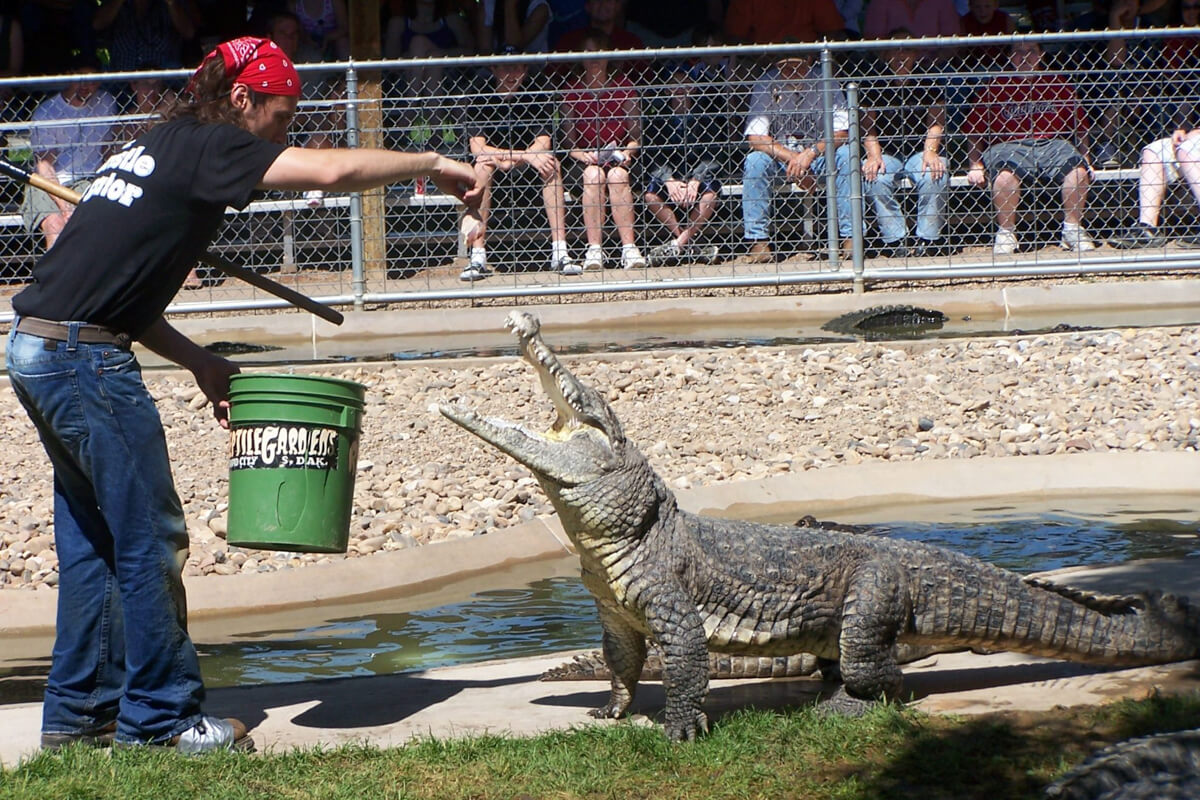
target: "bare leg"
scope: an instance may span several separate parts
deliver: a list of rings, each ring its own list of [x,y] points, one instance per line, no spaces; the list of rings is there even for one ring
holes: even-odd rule
[[[560,166],[556,162],[554,174],[544,181],[542,195],[552,241],[566,241],[565,223],[564,189]]]
[[[706,192],[699,200],[689,214],[689,226],[681,232],[678,238],[681,245],[687,244],[698,237],[703,227],[715,212],[718,199],[716,192]]]
[[[491,189],[494,172],[494,168],[485,164],[476,164],[475,169],[477,184],[484,186],[477,216],[478,224],[468,238],[466,245],[473,247],[485,247],[486,229],[490,213],[491,199]]]
[[[1167,183],[1165,166],[1159,155],[1149,146],[1142,150],[1140,165],[1138,194],[1139,198],[1139,222],[1150,227],[1157,227],[1161,207],[1165,196]]]
[[[1010,231],[1015,229],[1017,208],[1019,204],[1021,188],[1021,181],[1011,170],[1003,170],[994,177],[992,190],[994,206],[996,210],[997,222],[999,227]]]
[[[613,218],[623,245],[631,245],[635,243],[634,226],[634,212],[632,190],[629,181],[629,172],[623,167],[613,167],[608,170],[607,179]]]
[[[1200,136],[1186,139],[1176,150],[1178,168],[1180,173],[1188,184],[1196,201],[1200,205]]]
[[[684,234],[674,211],[673,205],[666,203],[657,195],[647,192],[644,196],[647,207],[655,218],[667,229],[673,240],[678,239]]]
[[[1082,222],[1084,212],[1086,208],[1087,199],[1090,182],[1090,177],[1085,167],[1078,166],[1065,176],[1062,186],[1062,200],[1064,208],[1064,222],[1069,224],[1078,225]]]
[[[603,227],[605,216],[605,190],[603,169],[594,165],[590,165],[585,168],[583,179],[583,193],[582,200],[584,221],[588,246],[602,246]]]

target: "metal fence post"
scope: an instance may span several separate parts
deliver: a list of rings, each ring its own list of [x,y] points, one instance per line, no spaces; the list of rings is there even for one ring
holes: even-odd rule
[[[349,199],[349,225],[351,249],[352,283],[353,302],[356,309],[360,309],[364,306],[365,281],[363,242],[362,194],[358,192],[352,192]],[[346,137],[347,147],[356,148],[360,143],[360,132],[357,103],[358,91],[357,72],[352,61],[348,65],[346,71],[347,102],[346,115],[347,124]]]
[[[822,83],[822,99],[824,123],[826,186],[827,245],[829,262],[836,267],[839,259],[839,236],[836,209],[837,190],[836,185],[833,115],[833,93],[837,90],[833,74],[833,63],[831,51],[827,48],[822,48],[821,53]]]
[[[862,162],[861,132],[860,128],[858,84],[852,82],[847,85],[847,99],[849,123],[848,134],[848,151],[851,212],[852,260],[854,279],[853,289],[855,294],[861,294],[864,290],[863,272],[864,268],[864,211],[861,166]]]

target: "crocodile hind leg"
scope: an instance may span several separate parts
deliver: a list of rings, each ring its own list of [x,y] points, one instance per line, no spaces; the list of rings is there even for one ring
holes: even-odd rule
[[[825,710],[852,715],[860,715],[875,701],[881,698],[898,696],[902,681],[902,674],[896,659],[896,645],[901,623],[909,614],[909,603],[903,591],[900,572],[894,565],[877,562],[866,562],[857,569],[849,585],[843,608],[842,625],[839,638],[841,677],[844,685],[825,704]]]
[[[624,622],[616,612],[597,602],[603,632],[602,651],[604,659],[611,673],[611,690],[608,702],[603,706],[590,712],[592,716],[599,718],[619,718],[625,714],[633,700],[646,656],[646,640],[644,635]]]

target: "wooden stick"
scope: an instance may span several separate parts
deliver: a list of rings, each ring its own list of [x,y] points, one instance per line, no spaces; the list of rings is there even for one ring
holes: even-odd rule
[[[288,287],[211,252],[206,252],[199,257],[202,263],[232,277],[236,278],[276,296],[299,308],[307,311],[336,325],[344,323],[344,315]],[[0,174],[29,185],[75,205],[81,201],[81,195],[77,192],[20,167],[4,159],[0,159]]]

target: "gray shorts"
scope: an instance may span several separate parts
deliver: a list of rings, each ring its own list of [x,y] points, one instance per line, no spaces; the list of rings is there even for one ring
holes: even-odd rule
[[[40,233],[41,225],[47,217],[59,213],[60,208],[49,193],[29,185],[24,192],[21,208],[21,212],[26,229],[30,233]],[[83,179],[69,183],[67,187],[81,194],[85,192],[91,183],[91,179]]]
[[[1086,165],[1086,161],[1073,144],[1065,139],[1031,139],[1001,142],[987,149],[982,159],[989,175],[993,177],[1002,170],[1010,170],[1023,182],[1037,182],[1060,181],[1072,170],[1081,165]]]

